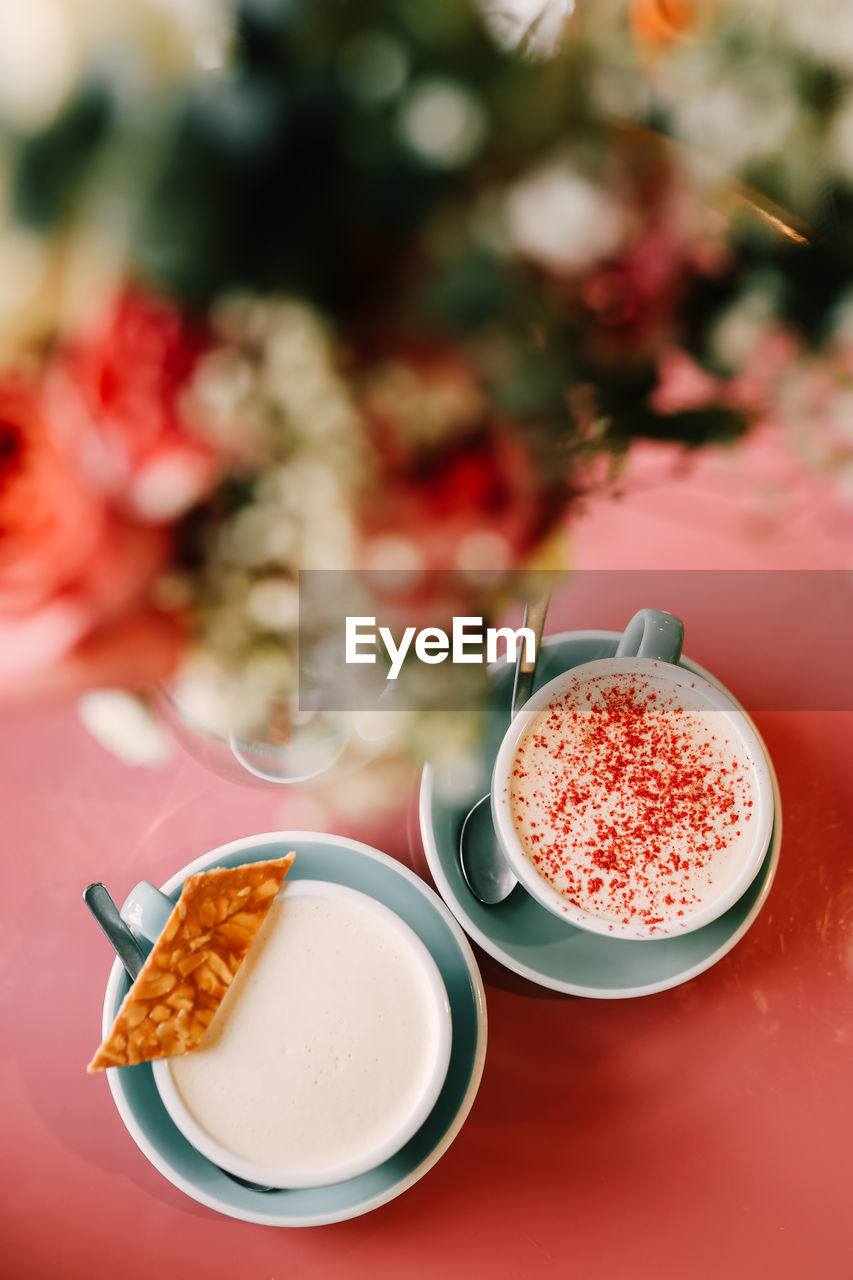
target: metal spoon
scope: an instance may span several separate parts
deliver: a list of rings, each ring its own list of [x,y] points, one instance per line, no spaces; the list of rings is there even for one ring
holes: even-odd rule
[[[137,977],[145,961],[145,956],[135,936],[121,917],[117,907],[105,886],[100,881],[87,886],[83,894],[84,901],[108,939],[132,980]]]
[[[88,885],[83,894],[84,901],[110,942],[132,980],[137,977],[145,961],[145,956],[135,936],[121,917],[116,905],[105,886],[99,882]],[[219,1166],[215,1166],[234,1182],[249,1189],[264,1192],[270,1192],[278,1189],[252,1182],[232,1174]]]
[[[462,873],[468,887],[477,899],[485,905],[496,905],[507,898],[517,883],[517,879],[505,860],[494,829],[491,812],[491,797],[490,792],[477,802],[465,817],[460,833],[459,852]],[[535,635],[534,658],[529,663],[526,658],[526,645],[520,644],[515,672],[511,706],[511,720],[516,715],[533,691],[542,633],[551,593],[545,593],[542,597],[526,605],[522,626],[530,626]]]

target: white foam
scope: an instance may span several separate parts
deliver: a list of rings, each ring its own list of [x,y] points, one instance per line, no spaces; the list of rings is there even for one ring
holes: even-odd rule
[[[302,895],[288,900],[286,891],[275,903],[199,1050],[172,1061],[171,1069],[178,1091],[194,1119],[215,1141],[235,1155],[256,1164],[310,1171],[353,1161],[397,1131],[422,1094],[434,1060],[437,1020],[427,981],[419,965],[391,924],[347,901]]]
[[[734,883],[754,842],[756,783],[755,766],[727,713],[711,707],[697,688],[677,687],[664,677],[645,673],[611,673],[582,681],[535,716],[518,746],[510,783],[511,813],[526,856],[539,873],[570,902],[600,919],[661,928],[685,921]]]

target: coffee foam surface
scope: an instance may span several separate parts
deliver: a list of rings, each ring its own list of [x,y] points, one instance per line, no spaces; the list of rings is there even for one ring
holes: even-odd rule
[[[196,1052],[169,1064],[177,1088],[192,1117],[218,1143],[237,1156],[257,1164],[310,1172],[358,1158],[397,1130],[422,1095],[439,1030],[426,979],[416,960],[390,923],[345,901],[304,895],[288,900],[286,893],[275,902],[206,1039]]]
[[[733,884],[752,845],[755,816],[755,764],[726,714],[709,705],[700,690],[645,673],[612,673],[584,680],[535,716],[519,744],[509,783],[511,814],[526,856],[538,873],[572,904],[603,920],[649,928],[677,926]]]

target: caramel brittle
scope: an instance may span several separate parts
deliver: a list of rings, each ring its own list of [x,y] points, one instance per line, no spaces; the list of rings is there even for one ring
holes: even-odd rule
[[[128,1065],[184,1053],[198,1046],[242,962],[294,859],[291,853],[282,858],[230,868],[217,868],[190,876],[184,883],[180,898],[121,1006],[111,1029],[86,1070],[92,1072],[111,1066]]]

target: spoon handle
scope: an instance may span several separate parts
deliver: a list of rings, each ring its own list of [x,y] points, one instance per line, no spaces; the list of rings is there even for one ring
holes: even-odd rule
[[[512,719],[530,696],[533,690],[543,628],[550,601],[550,591],[547,591],[526,604],[522,626],[531,628],[535,635],[534,655],[531,661],[526,658],[526,644],[520,644],[515,674],[511,707]]]
[[[117,907],[103,883],[98,882],[89,885],[84,891],[83,896],[84,901],[105,934],[132,979],[137,977],[145,961],[145,955],[132,932],[122,919]]]

